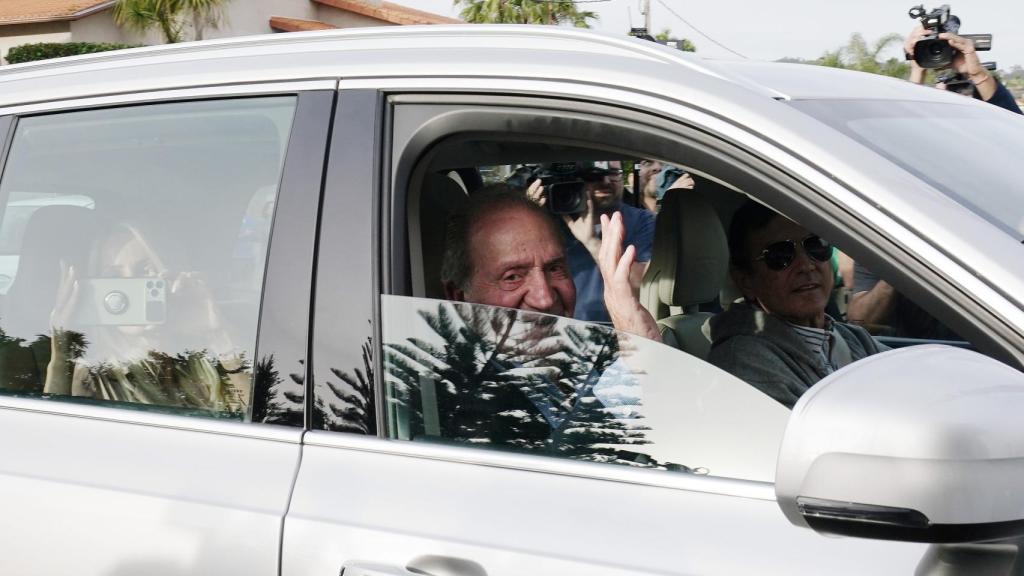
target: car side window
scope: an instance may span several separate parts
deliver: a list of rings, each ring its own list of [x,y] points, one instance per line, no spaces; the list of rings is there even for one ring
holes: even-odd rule
[[[397,296],[382,297],[382,327],[388,436],[393,439],[474,447],[770,482],[774,478],[775,457],[790,411],[747,384],[693,356],[660,344],[598,324],[562,317],[500,307]]]
[[[0,304],[0,392],[245,420],[251,407],[253,362],[262,282],[274,204],[296,103],[294,96],[154,104],[23,117],[18,121],[0,187],[2,205],[0,275],[10,279]]]

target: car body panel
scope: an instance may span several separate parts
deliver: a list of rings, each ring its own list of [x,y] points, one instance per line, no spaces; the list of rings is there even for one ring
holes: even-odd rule
[[[0,507],[4,512],[5,540],[19,544],[7,547],[0,563],[5,573],[38,574],[133,574],[176,575],[192,573],[275,575],[281,518],[286,510],[299,456],[301,430],[199,420],[190,417],[127,412],[122,409],[0,397],[0,434],[4,439],[0,469]]]
[[[305,440],[306,446],[285,535],[283,574],[332,574],[344,559],[414,567],[416,558],[433,555],[479,563],[489,576],[587,574],[777,574],[816,573],[826,564],[830,573],[911,573],[927,546],[853,539],[828,539],[787,524],[762,484],[639,470],[605,471],[610,466],[444,447],[396,446],[394,442],[311,432]],[[705,482],[709,492],[693,490]]]

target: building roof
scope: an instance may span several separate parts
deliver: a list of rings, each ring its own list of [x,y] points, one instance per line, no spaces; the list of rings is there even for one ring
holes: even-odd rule
[[[277,16],[270,17],[270,26],[275,30],[283,32],[290,32],[333,29],[337,28],[336,26],[316,20],[309,20]]]
[[[415,9],[386,1],[378,3],[371,3],[360,0],[312,0],[319,4],[336,8],[395,24],[404,25],[431,24],[461,24],[465,21]]]
[[[17,24],[78,19],[100,10],[106,9],[114,4],[114,0],[1,0],[0,5],[0,25]]]

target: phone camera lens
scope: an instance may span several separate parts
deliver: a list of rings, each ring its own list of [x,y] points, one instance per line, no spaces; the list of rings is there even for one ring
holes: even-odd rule
[[[127,295],[119,291],[112,291],[105,296],[103,300],[104,307],[108,313],[117,315],[123,313],[128,309],[129,301]]]

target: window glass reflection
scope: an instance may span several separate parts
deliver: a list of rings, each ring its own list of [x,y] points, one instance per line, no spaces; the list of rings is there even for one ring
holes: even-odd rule
[[[388,407],[388,435],[395,439],[447,443],[585,460],[770,481],[774,474],[775,457],[789,411],[757,390],[700,360],[666,346],[598,325],[555,316],[495,307],[385,295],[383,310],[384,365]]]
[[[0,390],[9,394],[42,395],[54,399],[124,404],[191,414],[246,419],[252,407],[252,367],[261,292],[271,220],[296,98],[284,97],[148,105],[32,117],[19,120],[0,191],[5,212],[0,227],[3,248],[0,275],[9,277],[0,309]]]

